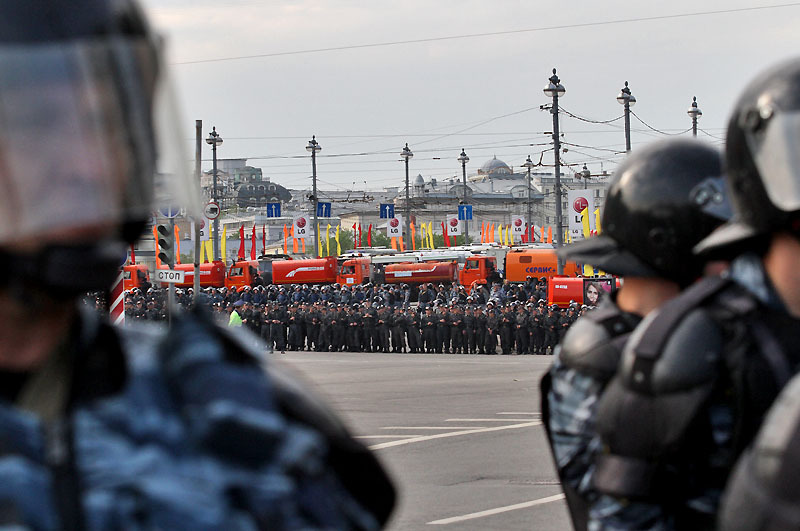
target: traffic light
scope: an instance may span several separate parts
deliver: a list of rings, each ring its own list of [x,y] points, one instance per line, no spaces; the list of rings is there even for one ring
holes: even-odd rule
[[[159,251],[158,256],[162,263],[168,264],[171,269],[174,266],[175,256],[174,230],[171,224],[159,224],[157,227],[158,241]]]

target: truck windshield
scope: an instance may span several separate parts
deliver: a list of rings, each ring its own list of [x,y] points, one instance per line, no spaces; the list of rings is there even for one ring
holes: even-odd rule
[[[344,275],[347,274],[354,274],[355,272],[355,266],[351,265],[343,265],[340,270],[340,274]]]

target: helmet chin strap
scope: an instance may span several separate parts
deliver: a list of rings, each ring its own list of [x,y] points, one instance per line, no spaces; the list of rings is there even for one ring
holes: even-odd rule
[[[33,254],[22,254],[0,251],[0,286],[17,299],[29,304],[35,299],[45,297],[56,300],[67,300],[76,298],[88,291],[107,289],[111,286],[126,255],[126,244],[117,240],[108,240],[95,243],[76,245],[50,245]]]

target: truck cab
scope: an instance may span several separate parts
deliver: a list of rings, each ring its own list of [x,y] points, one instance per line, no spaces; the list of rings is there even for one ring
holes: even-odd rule
[[[122,270],[123,276],[123,290],[129,290],[134,288],[138,288],[145,292],[151,286],[149,270],[145,264],[128,264],[123,266]]]
[[[262,283],[259,271],[259,262],[256,260],[240,260],[233,263],[228,269],[225,279],[225,287],[229,289],[245,286],[254,286]]]
[[[371,261],[369,257],[357,257],[343,260],[339,260],[339,265],[337,273],[337,283],[344,285],[352,285],[363,284],[369,282],[371,277]]]
[[[491,256],[476,255],[468,257],[465,261],[463,268],[459,270],[459,283],[463,286],[471,286],[475,283],[482,284],[490,284],[500,281],[500,276],[497,270],[497,261],[495,257]]]

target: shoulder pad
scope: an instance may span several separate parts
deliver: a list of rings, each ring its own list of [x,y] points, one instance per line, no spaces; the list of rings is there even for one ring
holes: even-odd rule
[[[721,358],[723,347],[723,339],[722,330],[705,309],[697,308],[689,311],[668,335],[664,340],[657,357],[648,356],[649,346],[645,343],[651,336],[649,332],[654,326],[658,326],[659,312],[650,315],[634,333],[624,351],[621,367],[621,377],[628,387],[642,393],[659,395],[673,393],[703,386],[711,382],[717,373],[716,366]]]
[[[616,306],[595,309],[573,323],[562,342],[559,356],[562,362],[568,367],[606,381],[612,377],[617,369],[622,349],[636,323],[634,316],[620,312]]]

